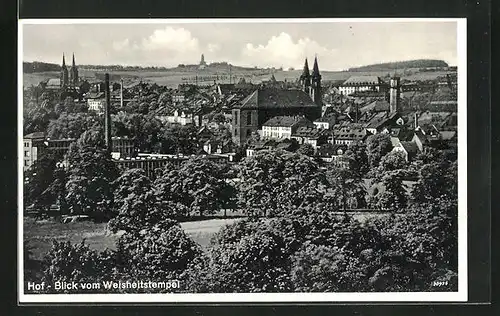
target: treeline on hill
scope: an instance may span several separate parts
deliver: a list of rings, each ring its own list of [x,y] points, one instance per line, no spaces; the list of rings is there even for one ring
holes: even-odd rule
[[[163,71],[175,69],[179,70],[186,69],[198,69],[200,65],[194,64],[190,65],[180,64],[176,67],[152,66],[135,66],[113,65],[76,65],[81,69],[86,69],[104,71],[135,71],[139,70],[150,71]],[[42,62],[23,62],[23,73],[31,73],[51,71],[60,71],[62,65]],[[226,62],[216,62],[208,64],[208,67],[217,70],[217,69],[227,71],[230,66],[235,71],[242,70],[240,71],[260,70],[262,69],[255,67],[253,68],[249,67],[235,66],[231,65]]]
[[[378,71],[397,70],[401,70],[407,68],[427,68],[444,67],[448,67],[448,64],[442,60],[424,59],[420,59],[418,60],[404,61],[383,63],[368,65],[359,67],[349,68],[348,71],[356,72],[367,71]]]
[[[60,65],[55,64],[51,63],[39,62],[23,62],[23,73],[34,73],[41,72],[56,71],[60,71],[61,67]]]

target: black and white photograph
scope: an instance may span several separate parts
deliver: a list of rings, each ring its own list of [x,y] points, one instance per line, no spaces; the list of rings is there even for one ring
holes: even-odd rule
[[[18,164],[19,302],[240,302],[467,301],[467,247],[466,18],[349,18],[313,19],[47,19],[19,20]]]

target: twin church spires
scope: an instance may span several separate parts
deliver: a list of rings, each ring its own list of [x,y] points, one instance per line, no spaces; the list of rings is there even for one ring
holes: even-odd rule
[[[319,68],[317,60],[317,57],[315,57],[312,74],[310,74],[309,69],[307,58],[305,60],[304,68],[299,80],[304,92],[308,93],[313,101],[315,103],[320,106],[322,105],[321,88],[321,76],[319,72]]]
[[[63,52],[63,57],[60,77],[61,87],[67,87],[71,86],[74,87],[78,85],[78,69],[75,62],[75,57],[73,52],[72,61],[72,65],[68,72],[68,70],[66,66],[64,53]]]

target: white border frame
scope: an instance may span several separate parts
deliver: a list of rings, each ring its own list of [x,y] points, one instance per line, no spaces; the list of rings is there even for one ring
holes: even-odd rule
[[[467,19],[462,18],[333,18],[249,19],[244,19],[27,19],[18,21],[18,157],[18,303],[146,303],[150,302],[177,303],[230,303],[243,302],[247,303],[276,302],[300,303],[309,302],[458,302],[464,302],[468,299],[467,222],[467,35]],[[458,215],[458,292],[391,292],[369,293],[250,293],[212,294],[182,294],[178,293],[164,294],[24,294],[23,245],[23,153],[22,139],[23,138],[23,26],[31,24],[158,24],[166,23],[173,24],[208,23],[333,23],[336,22],[370,22],[374,23],[391,22],[457,22],[458,112],[458,193],[459,198]]]

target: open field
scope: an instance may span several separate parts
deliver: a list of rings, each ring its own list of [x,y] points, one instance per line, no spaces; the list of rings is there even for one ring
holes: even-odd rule
[[[42,81],[46,81],[46,80],[54,78],[59,78],[61,73],[57,72],[39,72],[37,73],[24,73],[23,76],[23,81],[24,87],[30,87],[31,85],[36,86]]]
[[[52,240],[63,241],[70,241],[72,244],[81,242],[84,238],[90,248],[100,251],[107,249],[116,249],[116,243],[121,233],[113,234],[106,230],[106,223],[80,222],[69,223],[65,224],[51,220],[35,221],[30,218],[24,218],[24,242],[28,243],[33,252],[33,258],[40,260],[51,249]],[[212,219],[188,222],[184,222],[180,224],[187,234],[204,249],[208,248],[212,236],[221,229],[224,225],[231,224],[242,218],[227,218],[225,219]],[[387,213],[351,213],[354,217],[362,222],[370,218],[383,216],[387,216]],[[339,212],[338,215],[343,217],[343,213]]]
[[[42,259],[45,253],[49,251],[53,240],[62,241],[69,241],[72,243],[80,243],[84,238],[86,243],[91,248],[100,251],[107,249],[115,249],[116,242],[120,234],[112,234],[106,230],[106,223],[81,222],[69,223],[65,224],[54,221],[35,221],[30,218],[24,218],[24,240],[32,247],[34,259]],[[222,226],[233,223],[239,219],[236,218],[230,218],[226,219],[213,219],[181,223],[181,226],[192,239],[204,248],[208,246],[211,238]]]

